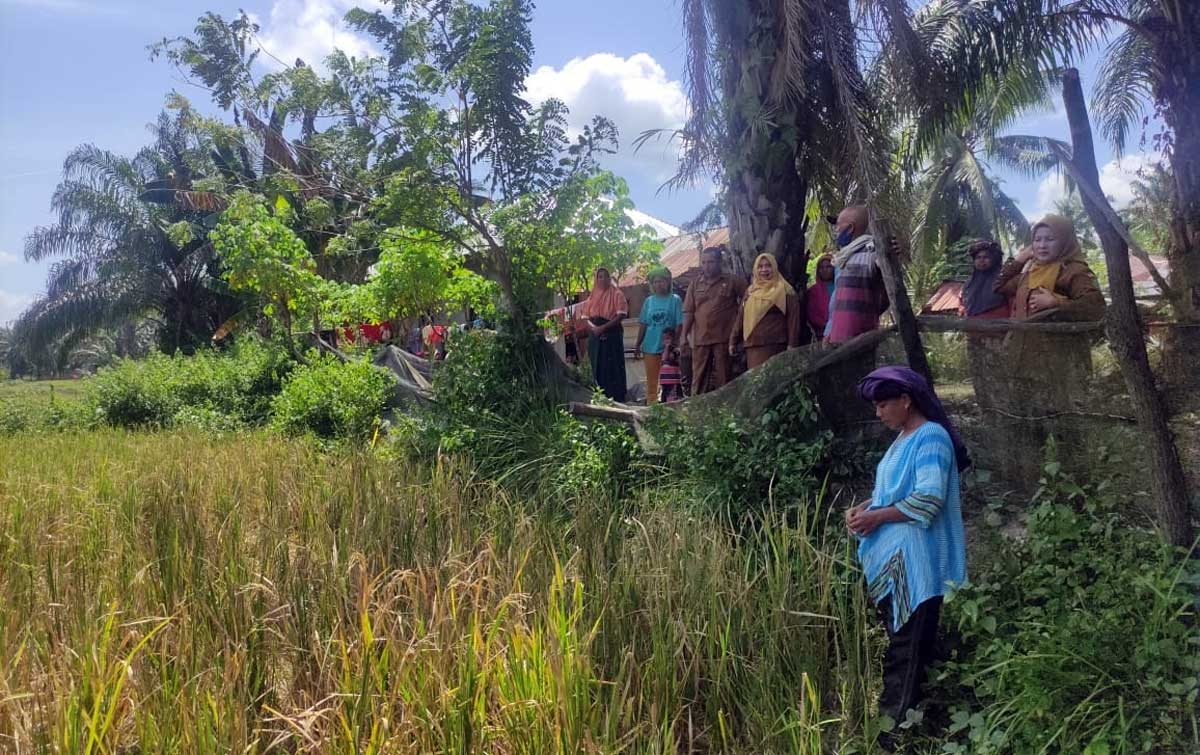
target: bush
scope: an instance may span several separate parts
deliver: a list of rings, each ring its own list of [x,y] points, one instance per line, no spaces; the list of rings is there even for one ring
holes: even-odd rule
[[[972,700],[951,710],[950,731],[958,740],[943,747],[945,753],[981,753],[1070,752],[1074,753],[1187,752],[1200,745],[1193,717],[1200,685],[1200,637],[1195,628],[1195,593],[1200,583],[1200,564],[1163,544],[1155,534],[1131,525],[1107,482],[1082,487],[1063,473],[1052,452],[1034,505],[1027,515],[1027,536],[1019,542],[1000,541],[973,576],[973,584],[946,602],[946,624],[957,627],[962,647],[940,673],[950,698]]]
[[[713,504],[723,509],[729,506],[734,514],[757,513],[771,498],[787,507],[815,495],[832,461],[833,435],[820,423],[817,405],[804,385],[798,385],[782,402],[764,412],[749,426],[741,425],[728,415],[716,415],[701,424],[686,421],[664,408],[651,426],[651,432],[666,451],[668,464],[672,470],[694,481]]]
[[[141,360],[122,360],[89,380],[87,401],[100,422],[118,427],[170,427],[178,424],[195,425],[212,425],[214,416],[224,417],[217,424],[228,426],[260,425],[267,420],[272,397],[279,391],[282,380],[292,366],[282,350],[253,339],[244,339],[227,352],[202,351],[190,356],[153,353]],[[194,421],[199,417],[210,418],[202,422]]]
[[[287,434],[296,435],[311,434],[324,439],[364,440],[370,437],[392,394],[393,382],[389,374],[366,361],[340,362],[331,357],[318,357],[313,354],[311,364],[296,368],[286,381],[281,392],[272,402],[272,426]]]

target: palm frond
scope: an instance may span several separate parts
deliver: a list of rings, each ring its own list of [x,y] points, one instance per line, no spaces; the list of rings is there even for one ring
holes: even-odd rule
[[[1144,112],[1146,103],[1152,101],[1154,75],[1158,64],[1148,41],[1141,35],[1132,30],[1125,30],[1106,50],[1093,91],[1091,107],[1101,132],[1119,154],[1123,152],[1131,130]]]
[[[955,178],[968,188],[974,201],[980,208],[984,226],[990,230],[990,235],[994,238],[998,238],[1000,234],[997,218],[997,213],[992,192],[992,183],[972,151],[964,148],[962,155],[955,168]]]
[[[1069,153],[1071,146],[1065,142],[1047,137],[1020,135],[1006,135],[989,140],[986,149],[989,158],[1014,171],[1030,178],[1039,178],[1051,171],[1058,171],[1061,167],[1059,158],[1055,150],[1055,145]]]

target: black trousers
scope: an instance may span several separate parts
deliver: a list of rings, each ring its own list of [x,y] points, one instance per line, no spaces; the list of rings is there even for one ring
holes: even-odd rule
[[[878,607],[890,641],[883,660],[883,690],[879,703],[879,714],[888,716],[898,723],[904,721],[907,712],[922,700],[922,689],[927,668],[934,659],[942,596],[931,598],[920,604],[898,631],[893,630],[891,596],[878,603]]]

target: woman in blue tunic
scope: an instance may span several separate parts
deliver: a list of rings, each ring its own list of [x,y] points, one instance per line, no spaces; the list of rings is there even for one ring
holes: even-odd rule
[[[857,387],[860,398],[874,403],[877,417],[898,435],[878,465],[872,498],[851,508],[845,516],[850,531],[859,538],[858,554],[872,599],[880,609],[890,641],[884,659],[884,688],[879,702],[880,712],[898,722],[919,702],[926,668],[932,659],[942,597],[949,588],[966,580],[964,529],[962,523],[959,472],[971,464],[967,451],[928,382],[910,368],[889,366],[872,371]]]

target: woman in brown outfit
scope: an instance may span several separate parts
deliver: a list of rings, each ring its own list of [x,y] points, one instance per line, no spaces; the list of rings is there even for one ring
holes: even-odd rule
[[[763,253],[755,259],[754,280],[747,292],[731,335],[729,348],[732,355],[738,344],[744,340],[748,369],[754,369],[778,354],[799,344],[802,316],[800,302],[793,288],[779,275],[776,261],[772,255]]]
[[[1012,297],[1012,317],[1017,320],[1044,319],[1086,321],[1103,319],[1105,303],[1095,275],[1086,262],[1072,223],[1069,219],[1056,215],[1048,215],[1035,225],[1033,244],[1003,265],[994,287],[996,293]]]

